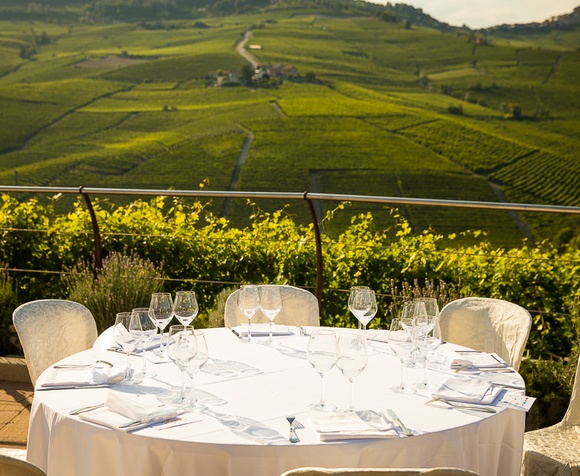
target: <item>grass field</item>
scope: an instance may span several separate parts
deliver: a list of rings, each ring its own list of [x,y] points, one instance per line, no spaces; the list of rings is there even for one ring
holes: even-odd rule
[[[572,46],[580,37],[569,32],[561,35],[520,38],[489,38],[487,45],[474,45],[466,33],[444,33],[424,27],[406,28],[374,18],[341,18],[279,10],[258,14],[204,19],[205,29],[186,21],[164,21],[165,29],[145,29],[136,24],[61,24],[0,21],[0,184],[177,189],[197,189],[203,181],[205,189],[292,192],[315,191],[327,193],[487,201],[498,201],[498,187],[510,201],[580,206],[580,97],[576,74],[580,71],[580,51]],[[418,232],[431,227],[444,235],[482,228],[496,245],[517,246],[523,238],[521,223],[506,213],[422,207],[400,209]],[[314,76],[314,82],[290,82],[260,88],[212,86],[208,75],[221,71],[239,71],[245,62],[233,47],[250,28],[250,43],[262,47],[254,52],[262,63],[295,66],[301,76]],[[523,218],[537,239],[561,237],[562,226],[580,233],[571,218],[528,214]],[[357,203],[337,213],[325,230],[338,234],[354,213],[373,210],[379,228],[392,225],[388,209]],[[18,55],[33,39],[32,29],[51,38],[30,59]],[[249,209],[241,199],[228,208],[228,216],[235,225],[246,225]],[[252,141],[237,183],[231,182],[245,141]],[[303,223],[310,219],[305,204],[294,204],[287,210]],[[258,203],[265,210],[279,209],[283,203]],[[221,214],[223,202],[215,199],[212,210]],[[337,205],[331,202],[320,205],[323,213]]]

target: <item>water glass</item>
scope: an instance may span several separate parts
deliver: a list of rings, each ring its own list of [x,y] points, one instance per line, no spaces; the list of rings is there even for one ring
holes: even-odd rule
[[[160,339],[160,343],[159,356],[163,357],[164,353],[164,344],[163,340],[164,334],[164,330],[171,320],[174,314],[172,297],[170,293],[153,293],[150,304],[151,316],[154,321],[160,330],[161,334]]]
[[[135,379],[131,368],[130,357],[131,353],[135,350],[140,341],[141,335],[141,327],[140,322],[132,312],[121,312],[116,314],[116,318],[113,330],[113,336],[114,340],[123,350],[127,355],[127,362],[125,376],[123,380],[120,383],[127,385],[134,385],[140,383],[140,380]]]
[[[399,358],[401,363],[401,378],[400,385],[396,387],[391,387],[391,391],[398,393],[415,393],[416,389],[410,386],[405,383],[405,360],[410,354],[414,347],[412,340],[412,320],[411,320],[404,324],[404,319],[396,318],[391,321],[388,337],[388,343],[391,348]]]
[[[240,288],[238,296],[238,306],[240,310],[248,320],[248,337],[242,340],[249,343],[253,341],[251,334],[251,320],[260,307],[260,299],[258,287],[253,285],[245,285]]]
[[[260,294],[260,309],[269,321],[269,344],[273,343],[272,333],[273,327],[273,322],[276,316],[278,315],[282,308],[282,299],[279,287],[275,285],[264,285],[259,288]]]
[[[182,325],[190,325],[198,314],[199,310],[198,303],[196,297],[195,292],[191,291],[177,291],[176,293],[173,307],[175,316]]]
[[[141,326],[141,337],[139,347],[142,352],[142,368],[140,373],[136,375],[136,377],[143,378],[153,378],[158,374],[152,369],[148,369],[147,365],[146,352],[148,346],[157,334],[158,329],[156,323],[151,319],[150,308],[136,308],[132,310],[133,315],[135,315],[139,321]]]
[[[183,406],[188,405],[188,400],[186,396],[185,381],[185,376],[187,367],[195,356],[198,350],[195,332],[192,326],[175,325],[170,327],[169,332],[167,346],[167,353],[169,357],[181,371],[181,385],[179,395],[171,400],[172,403]]]
[[[310,336],[307,349],[307,356],[309,362],[319,374],[321,378],[321,397],[318,403],[311,405],[312,409],[320,411],[331,411],[335,409],[335,406],[326,402],[324,395],[324,378],[336,363],[338,356],[338,344],[335,332],[332,330],[313,330]]]
[[[350,383],[350,390],[349,405],[346,411],[350,412],[354,412],[354,380],[364,369],[367,365],[368,361],[368,357],[367,342],[365,336],[358,333],[349,332],[341,334],[338,339],[338,350],[339,354],[336,366],[340,369],[342,373]]]
[[[189,412],[200,411],[205,409],[206,407],[197,400],[195,396],[194,385],[194,377],[205,364],[208,360],[209,355],[207,343],[204,332],[201,330],[195,330],[194,332],[196,339],[198,349],[194,358],[186,365],[186,372],[190,378],[190,399],[189,404],[184,409]]]

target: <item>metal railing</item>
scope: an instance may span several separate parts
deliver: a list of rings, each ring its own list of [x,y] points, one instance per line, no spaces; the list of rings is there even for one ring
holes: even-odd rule
[[[314,201],[356,202],[377,203],[392,205],[445,207],[496,210],[523,212],[559,213],[568,214],[580,214],[580,207],[494,202],[464,201],[437,199],[427,199],[375,196],[333,194],[306,192],[301,193],[291,192],[214,191],[202,190],[193,191],[183,190],[135,189],[79,187],[45,187],[23,186],[0,186],[0,192],[5,193],[76,194],[83,197],[91,218],[94,240],[94,260],[95,270],[100,269],[102,265],[102,247],[98,221],[91,200],[91,196],[98,195],[171,196],[175,197],[208,198],[222,198],[231,199],[238,198],[283,200],[292,201],[302,200],[307,203],[314,232],[315,238],[317,270],[316,275],[316,296],[321,303],[323,284],[323,261],[320,219],[317,215]]]

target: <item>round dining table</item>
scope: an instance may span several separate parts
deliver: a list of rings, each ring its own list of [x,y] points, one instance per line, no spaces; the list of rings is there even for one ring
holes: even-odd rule
[[[372,415],[381,423],[373,425],[378,431],[367,437],[323,438],[323,427],[334,418],[351,417],[343,411],[349,404],[351,384],[335,366],[323,379],[308,362],[307,347],[312,328],[284,327],[278,326],[271,345],[267,336],[260,333],[253,343],[246,343],[238,331],[227,328],[204,329],[210,358],[194,379],[194,393],[203,407],[191,412],[179,412],[176,418],[132,431],[98,424],[88,418],[93,412],[70,415],[71,411],[85,406],[102,405],[113,396],[140,401],[159,402],[160,407],[169,406],[167,397],[181,383],[181,372],[173,362],[147,353],[148,367],[157,374],[134,385],[123,384],[51,386],[51,380],[61,378],[61,384],[67,380],[68,369],[49,368],[38,379],[31,409],[27,454],[27,459],[52,476],[160,476],[276,476],[288,470],[302,466],[339,467],[407,468],[454,467],[472,470],[483,476],[515,476],[520,474],[524,434],[525,412],[511,407],[495,404],[493,413],[468,410],[432,401],[433,390],[420,390],[412,394],[395,393],[390,389],[400,384],[402,365],[383,339],[368,340],[368,365],[353,382],[353,398],[356,416]],[[121,366],[127,356],[104,347],[101,338],[100,346],[68,357],[58,364],[91,366],[97,360],[106,360]],[[507,386],[506,391],[523,393],[524,382],[516,371],[486,374],[491,381],[496,377]],[[427,379],[437,387],[454,375],[454,371],[441,362],[428,368]],[[405,378],[410,383],[423,380],[423,368],[405,367]],[[311,405],[319,401],[322,390],[329,405],[338,410],[324,412],[312,410]],[[296,417],[298,443],[290,442],[288,416]],[[413,433],[407,437],[401,426],[393,421],[392,413]],[[140,370],[142,356],[132,356],[132,367]],[[454,349],[454,344],[444,343],[438,351]],[[336,328],[335,333],[359,332],[353,329]]]

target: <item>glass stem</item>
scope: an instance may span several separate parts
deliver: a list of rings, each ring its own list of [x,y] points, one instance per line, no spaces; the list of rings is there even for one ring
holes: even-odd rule
[[[354,381],[350,381],[350,393],[349,408],[349,412],[353,412],[354,410]]]
[[[248,341],[250,342],[252,340],[251,329],[251,318],[248,318]]]
[[[190,375],[190,384],[191,388],[190,389],[190,399],[191,403],[190,404],[193,409],[195,407],[195,403],[194,384],[194,379],[193,375],[194,374]]]
[[[127,362],[125,376],[126,380],[131,380],[131,371],[130,356],[130,352],[128,352],[127,355]]]
[[[321,374],[321,393],[320,402],[319,404],[321,408],[325,407],[326,403],[325,404],[324,389],[324,376],[325,375]]]
[[[269,343],[272,344],[273,340],[272,334],[273,332],[273,321],[270,321],[269,328]]]
[[[145,355],[145,347],[147,346],[143,346],[142,355],[142,373],[144,377],[147,373],[147,365]]]
[[[400,388],[403,389],[405,388],[405,381],[404,377],[405,367],[404,359],[401,358],[401,375]]]
[[[180,397],[181,401],[184,401],[185,399],[185,372],[183,369],[181,372],[181,386]]]
[[[423,385],[426,386],[428,382],[427,377],[427,356],[426,354],[422,357],[424,357],[424,370],[423,381]]]

